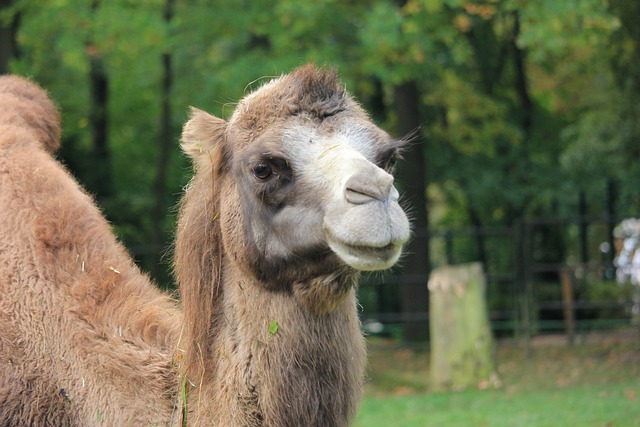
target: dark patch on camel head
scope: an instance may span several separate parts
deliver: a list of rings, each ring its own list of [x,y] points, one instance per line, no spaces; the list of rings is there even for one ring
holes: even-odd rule
[[[339,81],[337,70],[333,69],[318,69],[313,66],[309,65],[298,69],[287,77],[287,84],[292,85],[295,89],[291,102],[292,109],[289,114],[296,115],[305,114],[311,117],[321,120],[335,115],[347,109],[353,102],[349,97],[343,84]]]
[[[313,65],[305,65],[284,76],[269,82],[241,100],[230,122],[233,126],[237,126],[237,130],[244,134],[246,142],[254,139],[262,134],[268,127],[293,117],[305,117],[319,122],[349,109],[355,109],[364,113],[357,103],[348,94],[345,87],[339,80],[337,71],[333,69],[318,68]]]

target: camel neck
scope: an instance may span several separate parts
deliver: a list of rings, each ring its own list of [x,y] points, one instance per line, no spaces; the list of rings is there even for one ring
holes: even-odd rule
[[[259,283],[243,278],[232,269],[225,269],[221,304],[211,326],[216,328],[214,345],[207,353],[211,360],[204,360],[205,371],[201,379],[189,378],[201,390],[189,400],[189,411],[201,420],[215,420],[217,425],[242,426],[346,426],[355,413],[361,393],[365,354],[356,307],[355,288],[350,288],[335,309],[327,313],[317,314],[310,311],[289,292],[278,292],[266,289]],[[216,402],[214,407],[209,407],[207,402]]]

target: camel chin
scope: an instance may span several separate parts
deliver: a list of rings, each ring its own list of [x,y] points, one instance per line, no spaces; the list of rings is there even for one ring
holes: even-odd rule
[[[332,251],[347,265],[359,271],[376,271],[385,270],[393,266],[399,260],[402,250],[402,244],[392,243],[380,247],[355,245],[337,240],[328,239],[327,242]]]

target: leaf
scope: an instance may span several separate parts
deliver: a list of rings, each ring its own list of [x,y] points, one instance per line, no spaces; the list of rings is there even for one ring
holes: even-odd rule
[[[278,332],[279,326],[277,321],[275,320],[269,324],[269,331],[270,335],[274,335]]]

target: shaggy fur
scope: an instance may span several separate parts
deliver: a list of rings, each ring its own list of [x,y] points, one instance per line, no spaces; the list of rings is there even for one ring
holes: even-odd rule
[[[232,157],[254,141],[270,126],[280,131],[276,123],[278,119],[301,113],[323,116],[350,102],[355,107],[335,78],[335,74],[320,73],[310,66],[296,71],[277,86],[262,89],[252,98],[242,103],[228,125],[222,120],[195,110],[183,133],[183,149],[194,157],[196,174],[182,202],[177,236],[175,266],[185,311],[187,345],[184,371],[193,387],[188,407],[189,423],[237,426],[345,426],[354,415],[360,398],[365,360],[365,350],[355,303],[356,272],[343,267],[326,248],[303,257],[268,261],[268,254],[247,241],[245,215],[260,215],[259,208],[246,206],[251,202],[240,198],[239,180],[233,176]],[[319,293],[318,304],[328,305],[319,316],[293,297],[295,287],[301,292]],[[268,326],[277,321],[278,331],[273,335]]]
[[[359,105],[350,98],[334,73],[307,65],[260,88],[243,99],[228,122],[195,109],[182,134],[182,148],[193,160],[196,173],[181,202],[176,238],[174,266],[184,308],[180,311],[137,270],[90,198],[51,155],[59,143],[58,114],[44,92],[31,83],[10,76],[0,79],[0,337],[0,425],[175,425],[247,427],[346,426],[355,415],[362,391],[365,351],[356,305],[355,289],[359,269],[383,269],[394,263],[410,233],[407,219],[399,207],[391,175],[384,170],[400,144],[373,125]]]
[[[182,371],[190,383],[187,415],[189,423],[242,426],[345,426],[354,417],[361,395],[365,353],[356,306],[355,287],[358,273],[328,248],[323,229],[324,204],[330,204],[333,194],[316,181],[305,178],[306,170],[340,144],[336,143],[303,163],[294,152],[309,150],[315,136],[287,146],[288,134],[305,128],[319,139],[339,131],[370,135],[371,157],[388,159],[400,145],[374,126],[359,105],[346,92],[334,72],[306,66],[266,85],[243,99],[228,122],[195,109],[183,132],[182,147],[194,160],[196,174],[182,201],[177,232],[175,268],[185,309],[185,361]],[[252,165],[264,163],[273,169],[273,177],[261,184],[251,172]],[[405,227],[403,212],[389,211],[400,216],[400,228]],[[377,226],[369,222],[367,235]],[[381,229],[392,219],[381,219]]]
[[[59,114],[43,91],[35,85],[17,77],[0,77],[0,426],[51,425],[135,425],[166,424],[170,417],[178,381],[172,359],[181,321],[181,315],[170,298],[161,294],[135,266],[126,251],[114,238],[109,226],[90,198],[51,155],[59,143]]]

